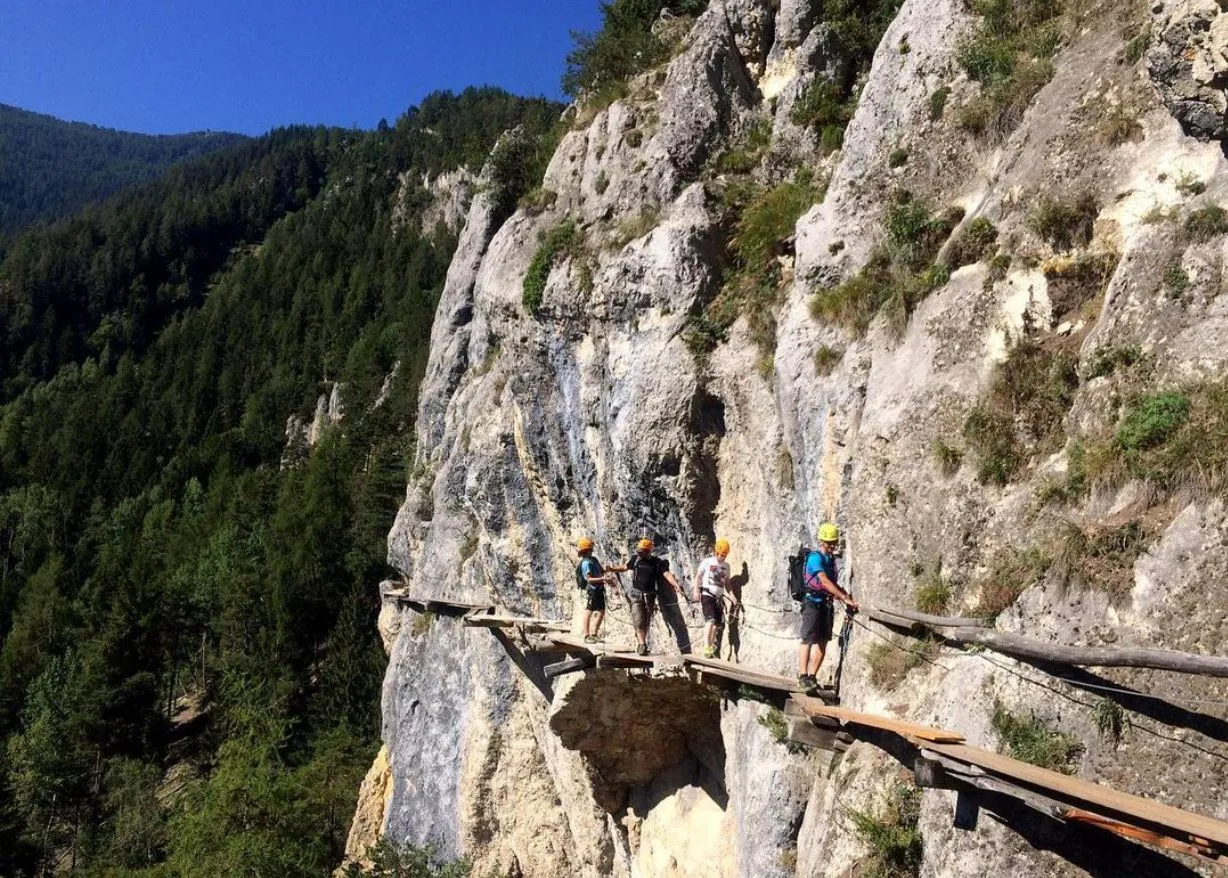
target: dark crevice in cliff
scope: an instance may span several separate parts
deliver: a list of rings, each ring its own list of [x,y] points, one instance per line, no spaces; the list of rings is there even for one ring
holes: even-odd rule
[[[620,671],[586,673],[557,701],[549,723],[566,748],[580,752],[592,783],[595,800],[607,812],[617,815],[630,805],[641,814],[655,795],[657,802],[686,785],[702,786],[723,808],[728,799],[724,786],[725,745],[721,736],[719,703],[684,677],[630,676]]]

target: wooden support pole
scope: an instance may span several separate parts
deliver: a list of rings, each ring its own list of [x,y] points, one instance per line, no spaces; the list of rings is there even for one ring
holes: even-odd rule
[[[542,668],[545,678],[553,679],[566,674],[582,671],[595,667],[596,659],[592,656],[577,656]]]
[[[921,788],[949,788],[949,782],[942,764],[938,761],[919,757],[914,762],[914,784]]]
[[[908,628],[917,624],[933,627],[955,627],[983,627],[987,624],[984,619],[969,617],[945,617],[887,607],[870,607],[862,611],[871,619],[898,627]]]
[[[920,626],[938,629],[939,636],[950,643],[982,646],[1000,653],[1026,659],[1075,666],[1098,667],[1140,667],[1216,677],[1228,677],[1228,657],[1201,655],[1161,649],[1138,647],[1086,647],[1062,645],[990,629],[982,619],[934,616],[902,609],[875,607],[863,611],[870,619],[899,629],[910,630]]]
[[[1228,657],[1207,656],[1160,649],[1136,647],[1081,647],[1047,643],[1018,635],[978,628],[957,628],[943,633],[945,639],[964,644],[977,644],[1001,653],[1021,658],[1078,666],[1109,667],[1141,667],[1217,677],[1228,677]]]
[[[976,829],[979,813],[979,805],[974,792],[965,789],[957,792],[956,800],[953,818],[953,827],[965,831],[971,831]]]

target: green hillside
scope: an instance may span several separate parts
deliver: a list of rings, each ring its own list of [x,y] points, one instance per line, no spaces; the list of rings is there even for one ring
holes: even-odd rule
[[[0,874],[26,875],[73,865],[87,875],[322,875],[338,863],[359,781],[376,748],[382,654],[375,634],[376,584],[385,574],[385,537],[404,491],[416,402],[435,307],[455,242],[448,234],[391,222],[398,180],[465,164],[477,170],[502,130],[522,123],[533,138],[548,138],[561,107],[488,89],[432,95],[391,126],[369,133],[320,128],[284,129],[176,168],[163,178],[14,241],[0,271],[0,619]],[[332,381],[343,382],[347,417],[312,449],[285,447],[286,416],[309,415]],[[409,192],[410,206],[426,204],[427,192]],[[382,404],[375,399],[399,363]]]
[[[128,185],[156,178],[174,163],[211,153],[246,139],[240,134],[202,132],[179,135],[147,135],[113,130],[83,123],[63,121],[53,117],[0,104],[0,243],[33,222],[64,217],[88,203],[107,196]]]

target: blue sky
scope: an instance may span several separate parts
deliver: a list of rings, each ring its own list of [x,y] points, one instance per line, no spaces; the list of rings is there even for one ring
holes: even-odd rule
[[[1,0],[0,5],[0,102],[69,119],[134,131],[168,133],[207,129],[256,134],[283,123],[320,123],[371,128],[383,117],[391,121],[431,90],[492,83],[518,93],[556,97],[571,29],[593,30],[599,25],[598,0],[297,0]]]

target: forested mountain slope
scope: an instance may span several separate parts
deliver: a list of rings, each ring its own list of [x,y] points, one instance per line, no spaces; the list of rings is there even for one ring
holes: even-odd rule
[[[461,199],[503,131],[520,126],[507,151],[519,159],[491,188],[513,205],[561,108],[491,89],[432,95],[390,126],[369,133],[320,128],[283,129],[173,169],[167,176],[17,239],[0,268],[0,379],[0,739],[0,873],[19,875],[72,866],[89,874],[320,875],[338,863],[358,782],[378,731],[380,655],[370,583],[385,574],[385,535],[404,490],[416,395],[435,306],[456,241],[456,213],[437,206]]]
[[[62,218],[89,202],[101,199],[128,185],[153,179],[177,162],[195,158],[235,144],[245,139],[242,135],[220,132],[200,132],[177,135],[150,135],[114,130],[84,123],[63,121],[54,117],[0,104],[0,244],[34,221]]]

